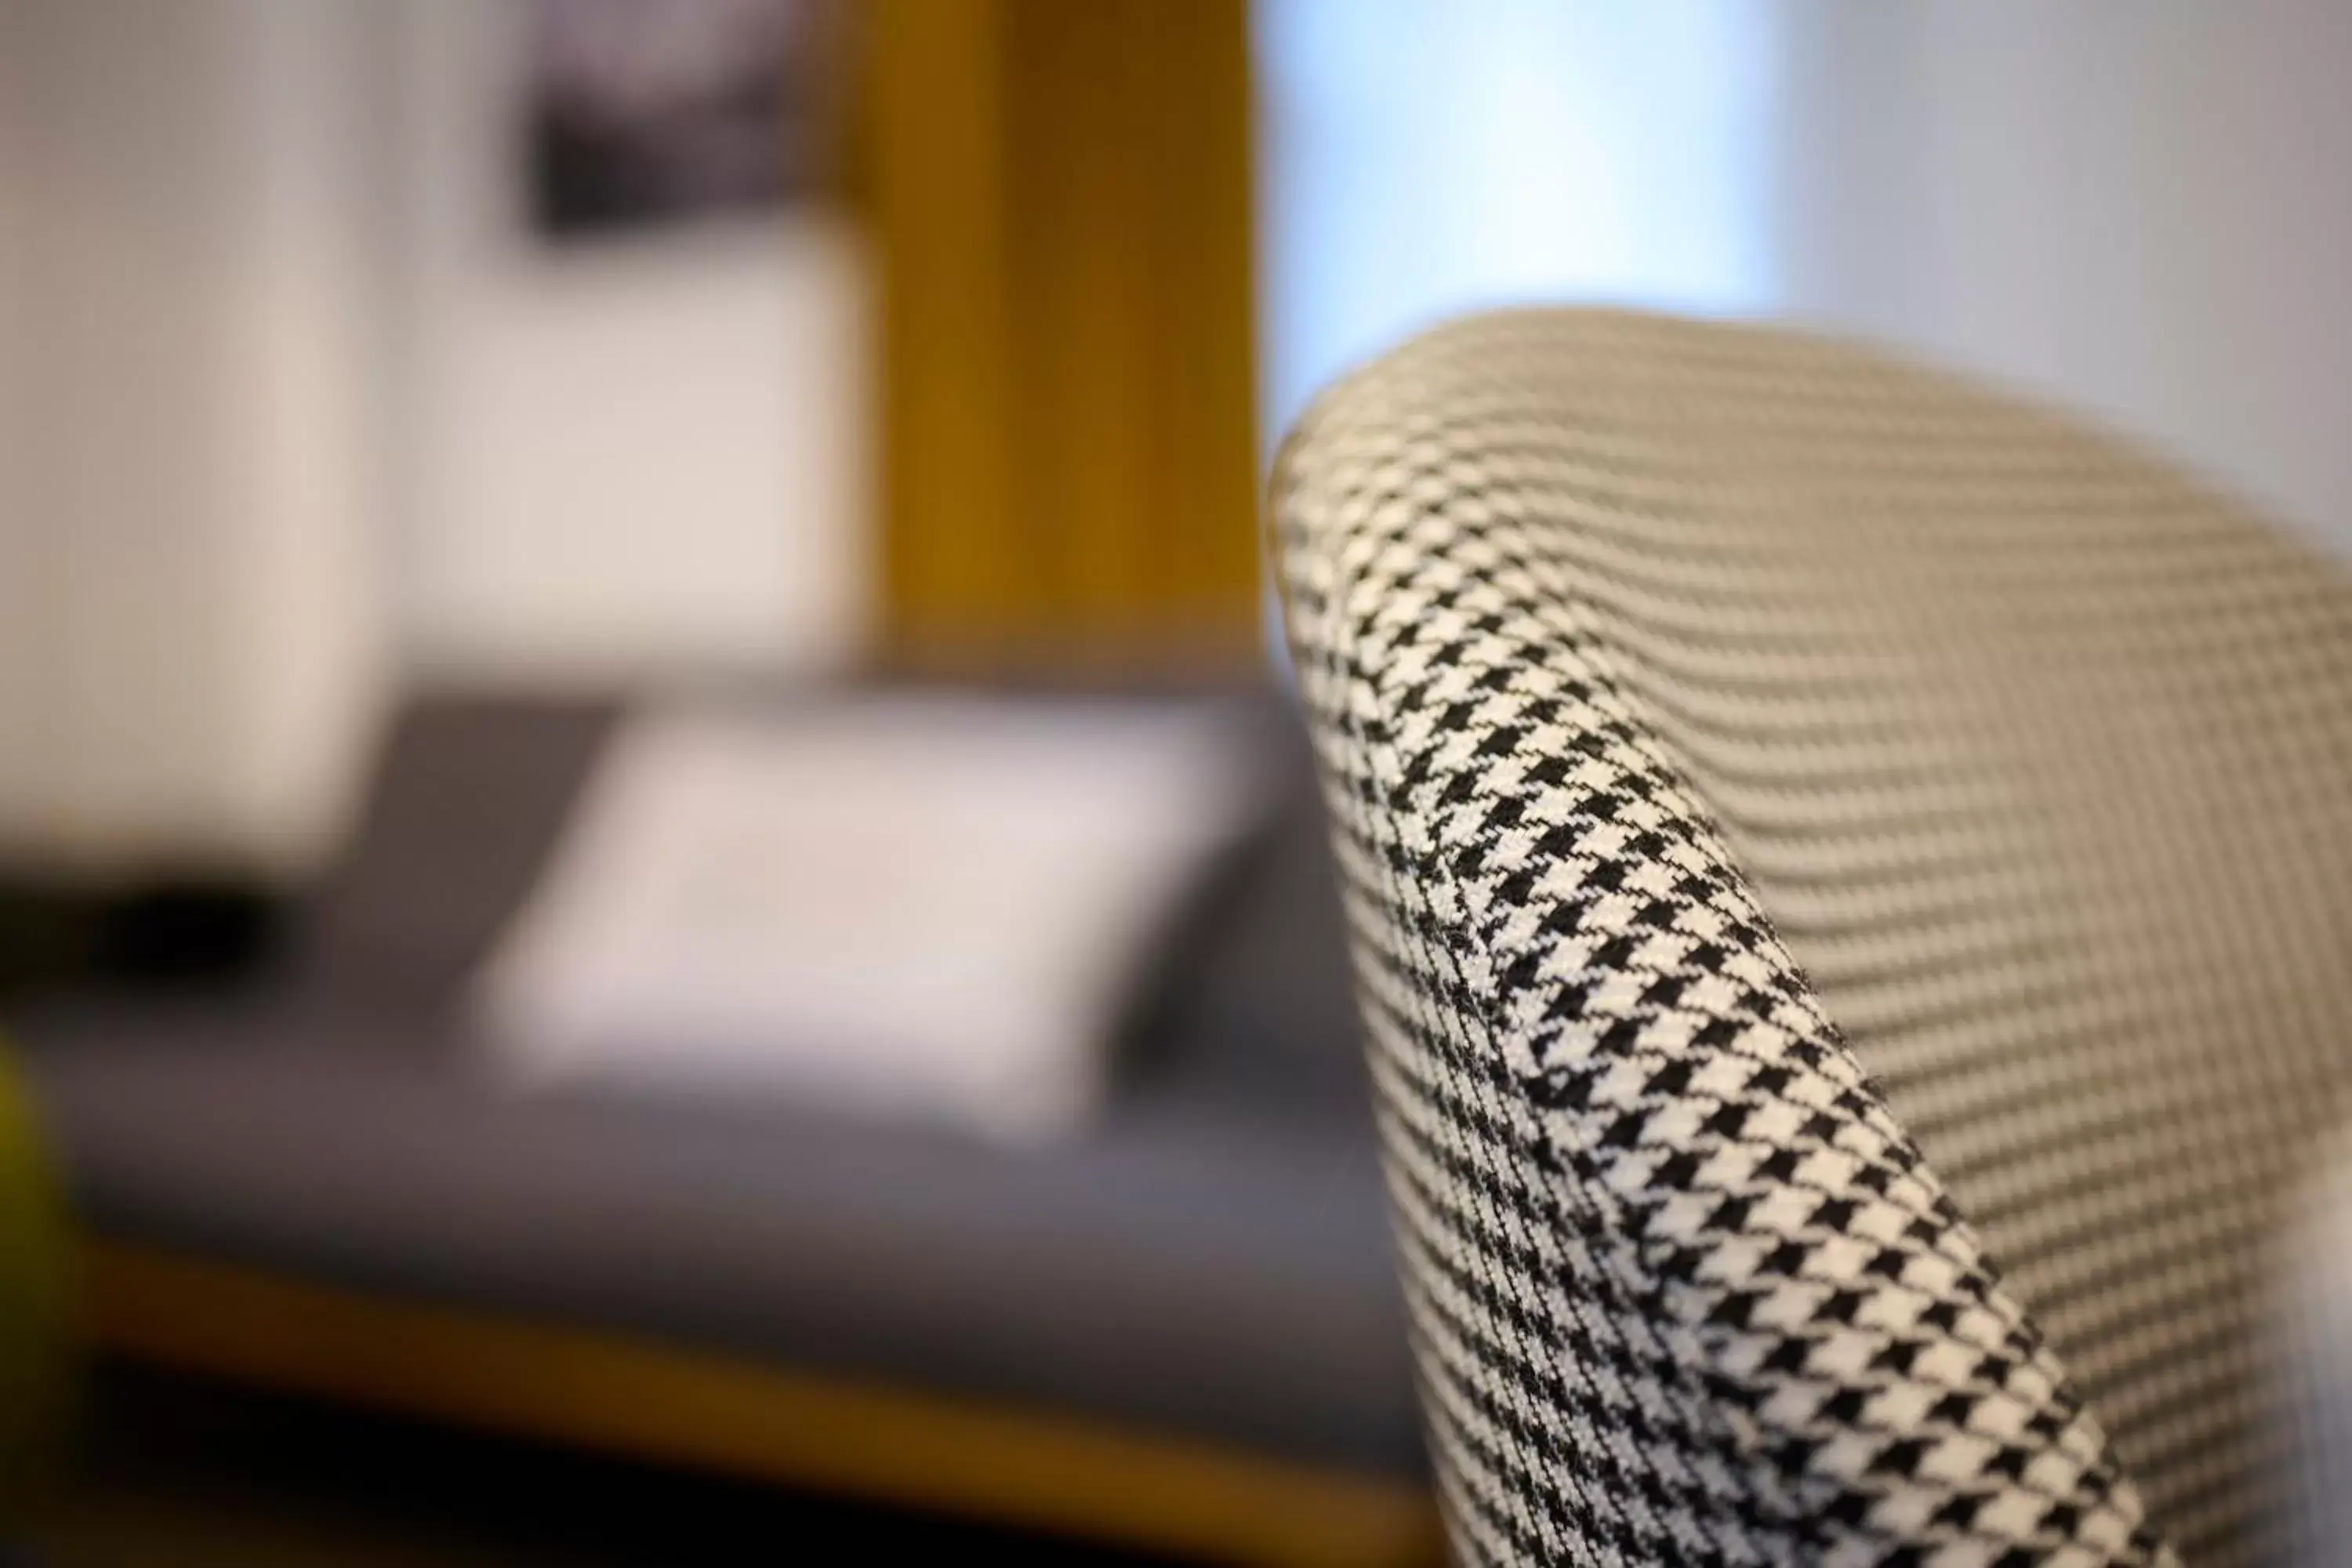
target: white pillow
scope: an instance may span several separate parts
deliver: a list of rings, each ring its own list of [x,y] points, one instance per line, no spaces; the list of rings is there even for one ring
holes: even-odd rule
[[[1204,861],[1244,829],[1263,793],[1242,733],[1212,710],[945,697],[879,697],[767,711],[683,710],[652,713],[629,722],[602,760],[550,870],[476,983],[477,1015],[496,1066],[524,1083],[626,1085],[650,1091],[780,1092],[855,1111],[946,1119],[1001,1138],[1044,1138],[1080,1124],[1103,1097],[1110,1030],[1154,939]]]

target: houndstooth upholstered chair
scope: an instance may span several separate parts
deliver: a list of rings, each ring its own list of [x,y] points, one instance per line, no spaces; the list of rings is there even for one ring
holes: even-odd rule
[[[1328,392],[1286,446],[1272,499],[1287,622],[1341,857],[1433,1451],[1456,1553],[1474,1563],[2246,1564],[2275,1547],[2276,1432],[2265,1416],[2264,1305],[2273,1237],[2303,1176],[2352,1105],[2352,589],[2312,553],[2135,452],[2051,416],[1855,349],[1761,330],[1573,310],[1479,319],[1421,340]]]

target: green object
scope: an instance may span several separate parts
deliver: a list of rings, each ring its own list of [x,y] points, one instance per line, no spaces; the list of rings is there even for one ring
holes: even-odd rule
[[[0,1048],[0,1539],[20,1521],[27,1491],[51,1463],[69,1385],[68,1346],[69,1243],[65,1205],[47,1162],[32,1102],[5,1048]]]

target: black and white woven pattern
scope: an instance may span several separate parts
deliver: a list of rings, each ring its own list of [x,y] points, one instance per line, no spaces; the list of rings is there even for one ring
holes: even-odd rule
[[[2352,593],[2326,563],[2152,463],[2058,420],[1852,349],[1774,332],[1607,312],[1489,317],[1426,337],[1328,394],[1285,448],[1274,500],[1288,623],[1339,837],[1435,1452],[1458,1552],[1469,1563],[2250,1563],[2268,1552],[2275,1464],[2259,1407],[2267,1253],[2294,1184],[2352,1100]]]

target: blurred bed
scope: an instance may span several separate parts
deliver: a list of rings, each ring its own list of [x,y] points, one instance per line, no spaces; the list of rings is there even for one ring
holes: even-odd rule
[[[259,984],[210,998],[79,997],[16,1020],[89,1234],[91,1321],[106,1350],[232,1378],[758,1477],[984,1514],[1218,1559],[1269,1561],[1433,1561],[1436,1537],[1347,982],[1344,942],[1302,744],[1268,703],[1247,721],[1278,784],[1267,819],[1190,899],[1122,1015],[1112,1089],[1094,1119],[1060,1140],[1006,1144],[929,1122],[834,1113],[773,1096],[517,1093],[485,1067],[468,986],[543,872],[624,712],[608,703],[422,700],[395,724],[349,857],[307,901],[290,950]]]

